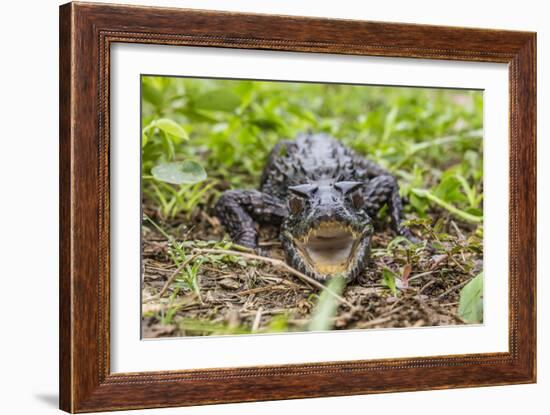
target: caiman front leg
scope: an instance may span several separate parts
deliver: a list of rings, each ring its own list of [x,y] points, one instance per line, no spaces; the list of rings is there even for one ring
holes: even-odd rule
[[[256,190],[230,190],[224,192],[219,199],[215,207],[215,212],[234,242],[240,245],[254,249],[257,249],[258,239],[257,224],[267,224],[280,225],[285,217],[288,216],[288,210],[285,203],[274,197]]]
[[[393,229],[397,234],[405,237],[414,243],[422,242],[413,235],[409,229],[402,224],[403,218],[403,210],[402,201],[399,192],[399,188],[396,179],[390,174],[377,176],[372,179],[367,183],[364,194],[365,202],[365,208],[370,217],[376,217],[379,211],[384,205],[388,205],[392,226]]]

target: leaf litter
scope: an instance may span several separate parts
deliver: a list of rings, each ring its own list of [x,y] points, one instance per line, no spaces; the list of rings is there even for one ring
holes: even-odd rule
[[[460,325],[483,320],[477,300],[460,298],[460,293],[483,269],[482,239],[476,236],[476,225],[457,221],[445,212],[434,212],[431,219],[409,221],[412,228],[426,243],[414,245],[393,236],[386,226],[381,227],[373,237],[371,257],[368,268],[354,281],[338,288],[341,301],[333,294],[328,301],[326,291],[311,285],[276,264],[223,253],[227,248],[236,249],[227,241],[219,221],[202,209],[196,209],[192,215],[180,214],[171,219],[163,219],[154,208],[146,206],[144,212],[155,222],[144,221],[142,227],[143,278],[142,333],[144,338],[288,332],[299,332],[313,330],[336,330]],[[271,259],[285,260],[275,229],[263,226],[260,230],[260,246]],[[466,302],[475,304],[477,308],[465,314],[458,308]],[[480,294],[477,283],[471,291]],[[433,232],[433,226],[437,221],[438,233]]]

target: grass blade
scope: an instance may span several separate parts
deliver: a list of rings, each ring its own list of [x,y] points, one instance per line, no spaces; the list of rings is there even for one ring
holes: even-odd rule
[[[334,296],[329,295],[327,291],[323,291],[320,296],[308,328],[309,331],[320,331],[331,330],[333,325],[332,319],[336,313],[338,307],[338,303],[334,297]],[[345,280],[340,277],[334,277],[328,281],[327,288],[331,291],[336,293],[339,295],[342,293],[345,286]]]

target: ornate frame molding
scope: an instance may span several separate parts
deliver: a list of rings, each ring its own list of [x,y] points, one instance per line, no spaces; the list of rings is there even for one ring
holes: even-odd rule
[[[68,412],[80,412],[325,396],[534,382],[536,375],[535,271],[536,267],[536,35],[532,33],[400,24],[199,11],[194,10],[70,3],[60,7],[60,389],[60,407]],[[109,293],[109,89],[110,45],[117,42],[255,49],[508,63],[510,67],[510,294],[509,352],[417,358],[315,363],[257,367],[136,373],[110,373]]]

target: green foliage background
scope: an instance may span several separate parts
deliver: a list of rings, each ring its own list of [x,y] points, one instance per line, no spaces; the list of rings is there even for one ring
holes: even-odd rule
[[[402,87],[201,79],[142,76],[142,102],[144,202],[157,206],[162,217],[172,217],[180,213],[190,214],[199,206],[215,199],[221,188],[257,187],[267,155],[277,141],[307,131],[328,133],[390,170],[398,177],[402,193],[408,200],[407,209],[423,217],[433,205],[448,211],[458,219],[479,224],[482,219],[482,135],[483,95],[481,91]],[[151,173],[153,169],[175,161],[185,161],[192,170],[184,173],[198,178],[181,184],[171,184]],[[206,171],[208,178],[203,180],[201,167]]]

